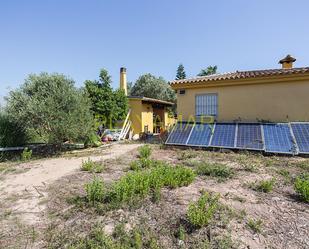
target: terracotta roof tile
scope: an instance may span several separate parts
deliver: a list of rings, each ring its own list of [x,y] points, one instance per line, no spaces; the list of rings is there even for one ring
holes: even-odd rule
[[[268,77],[271,76],[291,75],[302,74],[308,74],[309,76],[309,67],[302,67],[302,68],[280,69],[257,70],[249,71],[240,71],[224,73],[220,74],[216,74],[188,79],[178,80],[172,81],[169,83],[173,86],[174,85],[186,83],[195,83],[206,82],[215,81],[232,80],[248,78]]]

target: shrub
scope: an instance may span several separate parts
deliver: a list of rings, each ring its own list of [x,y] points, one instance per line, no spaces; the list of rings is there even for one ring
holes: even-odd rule
[[[139,151],[139,157],[142,159],[148,159],[150,157],[151,153],[151,147],[148,145],[144,145],[140,147],[138,151]]]
[[[138,160],[132,161],[130,165],[130,169],[133,170],[140,170],[144,168],[149,168],[156,164],[156,162],[148,158],[141,158]]]
[[[5,114],[0,112],[0,147],[11,147],[20,146],[25,144],[27,139],[26,132],[23,126],[12,120]]]
[[[262,220],[258,219],[258,220],[249,219],[248,223],[247,224],[250,229],[255,233],[261,233],[262,227],[262,222],[263,224]]]
[[[309,202],[309,174],[303,174],[296,178],[294,186],[295,191],[300,195],[301,199],[305,201],[305,202]]]
[[[91,160],[90,159],[89,157],[87,161],[83,161],[81,168],[82,171],[87,171],[96,173],[100,173],[103,172],[104,168],[104,166],[97,162],[95,162]]]
[[[270,180],[263,180],[257,183],[253,184],[252,189],[253,189],[260,192],[268,193],[272,191],[274,187],[275,183],[275,179],[274,178]]]
[[[189,206],[187,215],[189,220],[192,225],[199,227],[203,227],[208,225],[212,219],[214,215],[218,209],[219,205],[219,198],[220,198],[219,194],[215,195],[213,195],[207,192],[204,192],[197,202],[191,202]]]
[[[114,203],[114,204],[129,203],[133,201],[137,198],[144,198],[153,191],[158,197],[158,191],[163,187],[169,187],[173,188],[188,185],[194,180],[195,176],[194,172],[190,169],[182,166],[172,167],[166,164],[161,163],[157,167],[144,171],[138,171],[129,173],[118,181],[113,184],[111,191],[109,194],[110,201]]]
[[[24,161],[29,161],[31,159],[32,155],[32,150],[29,150],[26,146],[26,149],[25,147],[21,155],[21,160]]]
[[[92,182],[86,184],[85,189],[86,189],[87,197],[88,202],[92,204],[94,206],[96,202],[100,202],[103,200],[104,196],[104,182],[95,177]]]
[[[84,145],[86,148],[91,147],[98,147],[102,145],[101,138],[93,132],[91,132],[88,136],[84,142]]]
[[[216,163],[212,164],[208,163],[203,163],[197,166],[197,173],[200,175],[204,175],[222,178],[230,178],[232,177],[234,173],[233,170],[225,165]]]

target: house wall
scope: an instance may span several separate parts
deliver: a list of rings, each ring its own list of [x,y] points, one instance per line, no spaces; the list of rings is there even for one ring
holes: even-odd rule
[[[151,133],[153,130],[153,110],[151,104],[148,104],[142,103],[142,101],[138,99],[129,99],[129,107],[131,110],[130,119],[132,123],[132,127],[134,135],[135,134],[139,134],[143,132],[144,132],[144,128],[147,124],[148,125],[148,129]]]
[[[177,96],[178,120],[189,120],[190,116],[195,116],[195,97],[197,94],[218,93],[218,121],[233,121],[240,118],[243,121],[253,122],[259,120],[267,120],[273,122],[298,121],[309,121],[309,80],[308,80],[286,81],[269,83],[265,82],[259,82],[247,84],[238,84],[219,86],[211,85],[208,87],[202,86],[194,88],[190,88],[189,84],[184,88],[186,91],[185,95],[179,95],[179,90]],[[178,86],[173,89],[181,89],[181,86]]]

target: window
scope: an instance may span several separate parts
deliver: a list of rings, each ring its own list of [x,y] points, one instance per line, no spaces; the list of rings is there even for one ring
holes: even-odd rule
[[[195,100],[195,110],[196,116],[215,116],[215,118],[218,114],[218,95],[216,94],[205,94],[201,95],[196,95]]]
[[[183,89],[179,90],[179,94],[182,95],[186,94],[185,93],[185,91],[186,90]]]

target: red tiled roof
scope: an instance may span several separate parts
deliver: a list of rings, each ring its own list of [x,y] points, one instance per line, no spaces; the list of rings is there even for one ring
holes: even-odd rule
[[[227,73],[208,75],[210,76],[205,76],[188,79],[178,80],[172,81],[169,83],[173,86],[174,85],[186,83],[197,83],[213,81],[235,80],[239,79],[254,78],[264,77],[275,76],[296,75],[303,74],[308,74],[309,76],[309,67],[302,67],[302,68],[280,69],[257,70],[249,71],[239,71]]]

